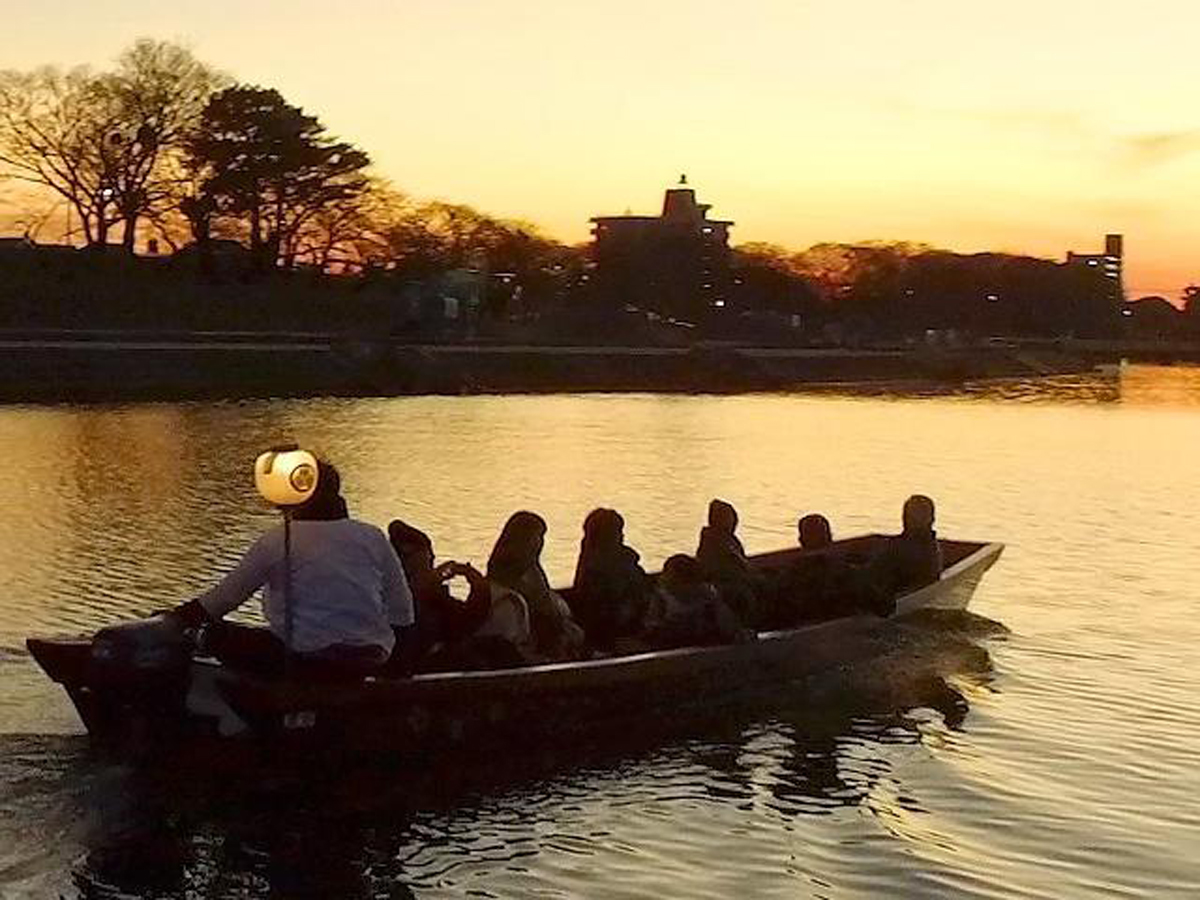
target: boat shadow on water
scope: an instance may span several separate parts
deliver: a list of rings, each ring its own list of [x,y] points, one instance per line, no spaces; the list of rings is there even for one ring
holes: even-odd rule
[[[548,837],[534,823],[556,820],[562,810],[595,804],[656,804],[677,801],[752,809],[788,820],[868,804],[881,783],[894,777],[894,745],[920,745],[929,734],[969,730],[970,699],[995,691],[990,656],[981,641],[1005,635],[1004,626],[970,613],[937,611],[917,614],[889,629],[877,657],[739,699],[734,703],[579,736],[565,735],[520,755],[456,753],[417,770],[386,760],[335,769],[262,759],[237,773],[149,766],[91,765],[73,799],[83,831],[72,875],[78,895],[92,899],[125,896],[404,897],[453,877],[456,869],[483,856],[497,867],[520,865],[520,858],[538,854]]]

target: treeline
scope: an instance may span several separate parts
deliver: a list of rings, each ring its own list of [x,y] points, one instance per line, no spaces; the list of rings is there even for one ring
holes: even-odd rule
[[[34,234],[65,207],[70,240],[101,251],[116,243],[128,253],[152,240],[176,251],[189,243],[205,263],[222,240],[236,242],[248,249],[248,261],[260,271],[311,267],[323,271],[387,269],[414,276],[470,265],[531,275],[569,252],[527,224],[498,220],[459,204],[412,201],[372,173],[368,152],[329,133],[319,119],[287,101],[277,90],[234,82],[174,43],[143,39],[121,54],[110,71],[44,69],[0,72],[0,176],[56,194],[56,202],[25,214],[25,231]]]
[[[1178,307],[1161,296],[1144,297],[1126,304],[1123,313],[1122,331],[1128,338],[1146,341],[1200,341],[1200,286],[1192,285],[1184,290],[1182,307]]]
[[[860,244],[821,243],[799,253],[769,244],[747,244],[736,248],[734,276],[737,286],[767,298],[771,308],[796,314],[816,324],[867,339],[915,335],[929,330],[959,331],[967,335],[1074,335],[1080,337],[1109,337],[1120,327],[1120,303],[1113,293],[1113,284],[1093,269],[1022,256],[994,253],[960,254],[922,244],[871,242]]]

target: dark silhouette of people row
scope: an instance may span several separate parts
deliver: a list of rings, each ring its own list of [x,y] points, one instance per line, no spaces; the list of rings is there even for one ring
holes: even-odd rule
[[[585,517],[573,585],[565,596],[551,588],[540,561],[547,525],[535,512],[519,511],[507,520],[489,557],[485,575],[470,565],[451,561],[435,567],[431,539],[402,520],[392,521],[388,534],[408,575],[414,599],[415,625],[399,640],[391,669],[396,672],[492,668],[754,640],[759,632],[786,629],[858,613],[891,615],[897,597],[937,580],[942,570],[941,552],[934,529],[934,504],[927,496],[915,495],[904,504],[902,532],[867,552],[838,547],[826,516],[808,513],[797,521],[799,549],[786,565],[755,566],[737,534],[738,514],[732,505],[717,498],[711,502],[695,555],[677,554],[667,558],[658,577],[646,574],[637,551],[625,544],[624,519],[615,509],[597,508]],[[455,599],[445,583],[459,574],[466,578],[470,591],[465,601]]]
[[[811,513],[798,521],[799,550],[779,562],[750,560],[737,534],[738,516],[732,504],[712,500],[695,555],[669,556],[657,578],[644,572],[638,553],[626,544],[623,517],[614,509],[598,508],[586,516],[573,587],[563,595],[550,586],[540,559],[548,525],[536,512],[516,511],[505,523],[482,572],[466,562],[448,561],[438,565],[431,537],[408,523],[395,519],[386,532],[349,516],[337,468],[322,460],[315,495],[291,513],[290,534],[280,525],[264,534],[217,585],[175,610],[185,623],[207,632],[207,649],[229,665],[268,675],[290,672],[316,678],[359,678],[374,674],[498,668],[636,652],[749,641],[760,633],[863,612],[890,615],[898,596],[939,579],[943,563],[934,527],[934,503],[918,494],[903,505],[903,531],[866,555],[835,543],[828,519]],[[250,628],[223,620],[261,588],[267,628]],[[457,576],[467,580],[468,597],[458,600],[447,584]]]

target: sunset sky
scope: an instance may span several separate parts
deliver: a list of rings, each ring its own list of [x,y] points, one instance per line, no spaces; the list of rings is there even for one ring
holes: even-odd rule
[[[1175,294],[1200,275],[1200,55],[1194,47],[1200,11],[1194,0],[1147,0],[1135,5],[1097,0],[1008,0],[1004,4],[938,0],[830,2],[669,0],[580,3],[569,0],[340,0],[212,0],[174,4],[153,0],[46,0],[19,4],[5,2],[1,67],[27,68],[44,63],[105,65],[139,35],[183,41],[204,60],[242,80],[272,86],[372,153],[381,172],[410,194],[468,203],[492,214],[529,220],[563,240],[582,241],[591,215],[657,211],[662,189],[684,172],[718,217],[735,219],[734,242],[768,240],[799,249],[822,240],[906,239],[962,250],[1001,250],[1060,258],[1066,250],[1099,251],[1106,231],[1125,232],[1130,294]]]

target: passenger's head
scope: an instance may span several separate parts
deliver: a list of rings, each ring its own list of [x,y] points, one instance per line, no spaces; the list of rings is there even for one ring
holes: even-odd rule
[[[798,534],[800,546],[806,550],[823,550],[832,544],[831,526],[827,518],[820,514],[809,514],[802,517],[798,522]]]
[[[714,499],[709,503],[708,514],[708,525],[716,530],[728,533],[734,533],[738,524],[738,516],[734,507],[727,502],[719,499]]]
[[[665,587],[669,589],[676,589],[695,585],[703,582],[703,574],[699,564],[695,558],[686,554],[677,554],[670,557],[664,562],[661,579]]]
[[[613,549],[621,546],[624,541],[624,519],[616,510],[605,508],[598,508],[589,513],[583,523],[583,547],[589,549]]]
[[[435,557],[432,541],[425,533],[397,518],[388,525],[388,537],[401,561],[404,570],[410,581],[415,581],[432,575]]]
[[[506,522],[488,560],[488,577],[506,583],[517,580],[538,562],[544,543],[544,538],[547,528],[546,522],[537,514],[527,511],[519,511],[511,516]]]
[[[908,498],[904,504],[902,516],[903,528],[905,532],[922,532],[932,530],[935,519],[935,508],[933,500],[924,495],[913,495]]]
[[[348,514],[346,504],[340,493],[341,482],[339,473],[335,466],[324,460],[317,460],[318,474],[317,483],[313,493],[306,502],[296,507],[292,514],[293,518],[300,520],[328,520],[346,518]]]

